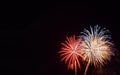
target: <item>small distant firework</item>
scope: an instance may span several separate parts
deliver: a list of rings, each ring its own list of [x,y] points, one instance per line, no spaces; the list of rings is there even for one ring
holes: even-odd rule
[[[62,57],[61,61],[65,61],[65,64],[68,64],[68,69],[75,69],[75,75],[77,75],[77,67],[80,68],[80,65],[79,58],[83,58],[84,57],[80,54],[82,53],[81,50],[82,46],[80,45],[81,41],[80,39],[76,39],[75,34],[74,36],[68,37],[67,38],[65,42],[60,44],[64,45],[63,46],[59,52],[61,57]]]
[[[110,56],[114,54],[111,52],[111,46],[113,45],[110,41],[111,37],[108,35],[107,34],[109,31],[105,28],[101,29],[101,26],[100,28],[97,24],[96,27],[95,25],[93,29],[90,25],[90,30],[89,32],[86,28],[84,31],[83,33],[82,31],[82,36],[81,36],[83,39],[82,43],[84,54],[84,60],[87,61],[87,65],[85,71],[84,75],[85,74],[86,75],[86,73],[90,64],[93,63],[96,68],[98,68],[102,66],[106,63],[107,60],[110,60]]]

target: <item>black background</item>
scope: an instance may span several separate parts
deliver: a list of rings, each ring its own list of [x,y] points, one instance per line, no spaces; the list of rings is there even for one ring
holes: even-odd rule
[[[1,22],[0,33],[0,71],[1,75],[11,74],[14,75],[73,75],[74,71],[67,70],[66,64],[65,66],[63,62],[60,62],[60,58],[58,53],[57,53],[60,49],[61,45],[59,44],[64,41],[66,36],[69,36],[75,34],[78,36],[83,29],[85,28],[89,28],[90,24],[92,26],[99,24],[101,27],[105,27],[111,31],[112,38],[113,44],[114,42],[116,50],[115,55],[104,70],[108,75],[113,75],[113,71],[116,75],[120,74],[119,70],[120,64],[119,58],[120,59],[119,51],[120,47],[120,36],[119,7],[117,4],[108,4],[110,3],[104,4],[74,4],[55,4],[41,3],[35,4],[31,3],[19,4],[18,6],[17,2],[15,5],[9,4],[11,5],[5,6],[7,7],[2,9],[6,10],[3,12],[4,14],[2,18],[3,22],[2,24]],[[88,71],[88,75],[93,73],[94,69],[92,66]],[[82,74],[84,73],[84,67],[82,70],[77,73]]]

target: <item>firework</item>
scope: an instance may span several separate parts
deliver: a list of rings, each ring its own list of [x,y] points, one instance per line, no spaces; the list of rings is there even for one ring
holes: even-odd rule
[[[93,63],[93,65],[97,68],[101,67],[102,66],[106,63],[107,60],[110,60],[110,56],[113,54],[110,49],[111,49],[112,43],[110,41],[111,38],[110,35],[107,35],[109,31],[105,28],[101,29],[101,26],[100,28],[97,24],[96,27],[95,25],[93,29],[90,25],[90,31],[89,31],[86,29],[85,28],[84,32],[82,32],[82,36],[81,37],[83,38],[82,45],[85,47],[83,48],[84,54],[84,60],[87,61],[87,65],[85,71],[84,75],[85,74],[86,75],[86,73],[88,69],[89,65]]]
[[[81,41],[80,39],[76,39],[75,34],[74,36],[68,37],[67,38],[65,42],[63,43],[61,43],[63,47],[62,46],[61,51],[59,51],[61,57],[62,57],[61,61],[65,61],[66,62],[64,63],[68,65],[68,69],[75,69],[75,75],[77,74],[77,67],[80,68],[80,65],[79,58],[83,58],[83,56],[81,54],[81,50],[82,46],[80,45]]]

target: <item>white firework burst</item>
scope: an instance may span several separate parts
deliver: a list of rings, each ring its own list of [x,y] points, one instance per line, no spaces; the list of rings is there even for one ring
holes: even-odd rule
[[[93,63],[96,68],[98,68],[102,66],[106,63],[107,60],[110,60],[111,55],[113,55],[113,53],[111,51],[111,46],[113,45],[110,41],[111,38],[110,35],[108,35],[109,32],[110,31],[105,28],[101,28],[101,27],[97,25],[92,28],[90,25],[90,31],[86,29],[85,28],[84,32],[80,33],[82,34],[81,38],[82,36],[83,40],[82,44],[84,48],[83,47],[84,55],[84,60],[88,62],[86,68],[85,73],[85,75],[89,65]]]

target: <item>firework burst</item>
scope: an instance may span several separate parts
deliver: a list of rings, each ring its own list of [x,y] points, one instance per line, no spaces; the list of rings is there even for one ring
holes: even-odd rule
[[[87,70],[90,64],[93,63],[96,68],[98,68],[102,66],[106,63],[107,60],[110,60],[110,56],[113,54],[110,49],[111,49],[112,43],[110,41],[111,38],[109,34],[108,36],[107,34],[109,31],[105,28],[101,29],[101,26],[100,28],[97,24],[96,27],[95,25],[93,29],[90,25],[90,30],[89,32],[86,28],[84,31],[83,33],[82,31],[82,35],[81,37],[83,38],[82,45],[85,47],[83,48],[84,54],[84,60],[88,62],[86,67],[85,72],[84,74],[86,75]]]
[[[59,52],[61,57],[62,57],[61,61],[65,61],[65,64],[68,64],[68,69],[75,69],[75,75],[77,74],[77,67],[80,68],[80,65],[79,58],[83,58],[84,57],[80,54],[82,53],[81,50],[82,46],[80,45],[81,41],[80,39],[76,39],[75,36],[76,35],[69,37],[68,36],[65,42],[60,44],[62,44],[62,46],[63,46]]]

